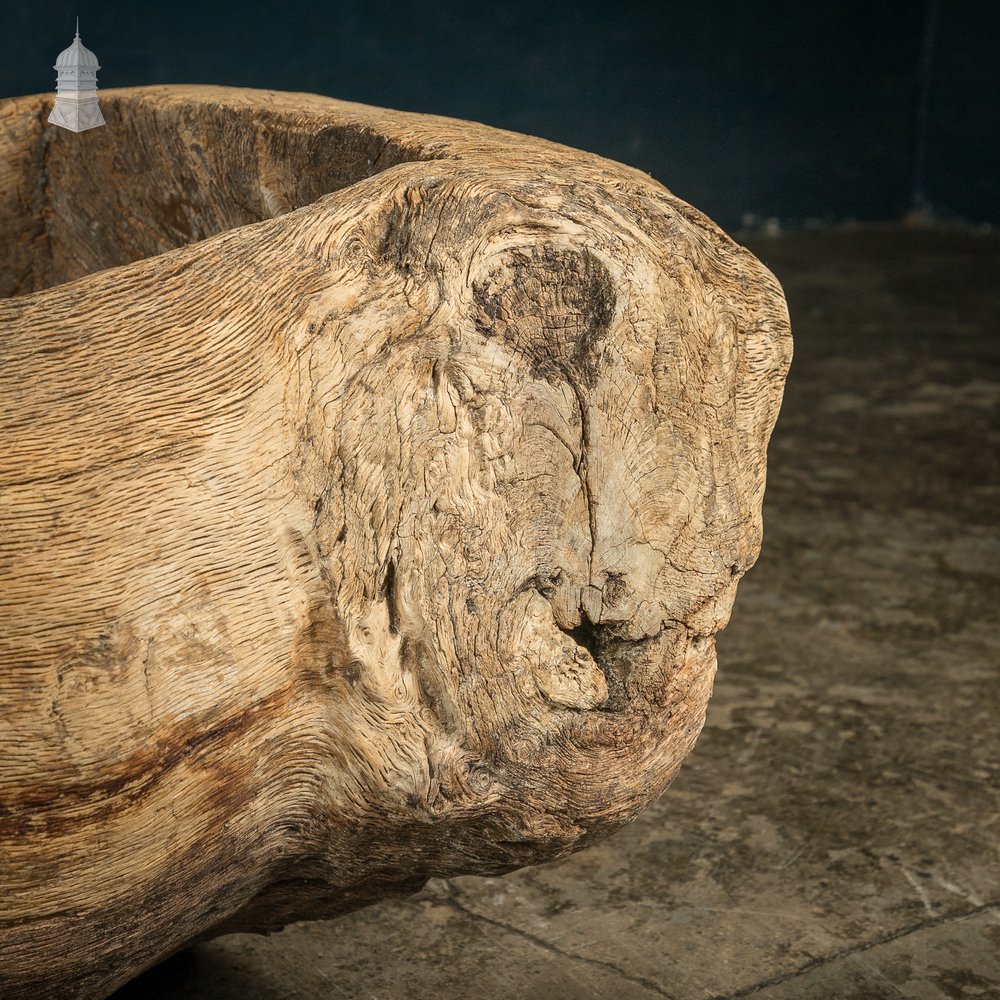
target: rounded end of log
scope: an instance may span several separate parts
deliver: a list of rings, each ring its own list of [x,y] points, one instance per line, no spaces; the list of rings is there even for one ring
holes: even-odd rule
[[[0,395],[19,419],[0,441],[0,512],[12,557],[1,564],[5,644],[0,651],[0,851],[10,874],[0,917],[0,956],[12,998],[59,988],[97,996],[196,937],[338,914],[443,875],[502,873],[583,847],[626,823],[670,783],[701,730],[715,670],[714,634],[727,623],[738,581],[759,554],[766,450],[791,355],[787,308],[774,276],[703,216],[641,172],[566,147],[473,124],[274,92],[163,86],[102,93],[107,126],[85,137],[42,132],[46,97],[11,101],[5,149],[11,195],[0,207],[9,259],[2,270]]]

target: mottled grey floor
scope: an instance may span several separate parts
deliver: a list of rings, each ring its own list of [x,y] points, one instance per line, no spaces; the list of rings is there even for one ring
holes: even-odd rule
[[[762,998],[771,999],[1000,997],[1000,623],[1000,477],[997,456],[1000,392],[1000,238],[972,234],[869,230],[787,236],[752,243],[788,290],[797,352],[771,454],[764,555],[741,587],[732,623],[719,642],[721,667],[706,727],[697,749],[668,793],[633,825],[599,846],[565,861],[500,879],[433,882],[417,897],[375,907],[335,922],[297,925],[271,937],[233,936],[187,951],[137,980],[119,997],[272,1000],[280,998],[484,998]]]

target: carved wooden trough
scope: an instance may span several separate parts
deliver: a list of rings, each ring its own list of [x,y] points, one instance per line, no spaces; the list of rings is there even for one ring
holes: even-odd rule
[[[727,622],[738,580],[759,554],[766,451],[791,353],[787,313],[778,282],[752,255],[643,172],[556,144],[447,118],[395,112],[308,95],[195,86],[103,91],[106,127],[77,135],[45,125],[51,94],[0,104],[0,996],[100,996],[196,938],[331,916],[419,887],[429,876],[498,873],[562,855],[613,831],[662,793],[702,727],[715,667],[714,634]]]

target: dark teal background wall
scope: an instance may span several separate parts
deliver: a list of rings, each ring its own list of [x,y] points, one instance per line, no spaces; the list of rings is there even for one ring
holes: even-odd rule
[[[786,225],[819,220],[900,218],[913,201],[927,0],[834,0],[821,4],[775,0],[767,2],[559,3],[523,0],[476,4],[365,0],[289,3],[158,2],[0,0],[0,95],[11,96],[54,89],[53,59],[72,39],[74,15],[80,14],[82,39],[102,60],[101,87],[170,82],[207,82],[313,92],[389,107],[463,117],[555,139],[641,167],[726,226],[738,225],[745,213],[779,217]],[[925,198],[942,215],[1000,224],[1000,0],[939,1],[927,67]]]

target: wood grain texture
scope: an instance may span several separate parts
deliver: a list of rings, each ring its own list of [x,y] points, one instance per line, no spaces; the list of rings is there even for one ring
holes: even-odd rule
[[[665,789],[700,732],[715,670],[714,635],[728,621],[737,583],[759,554],[766,451],[791,354],[787,310],[774,276],[707,219],[642,172],[554,143],[445,118],[395,112],[303,94],[178,85],[101,92],[107,127],[76,135],[43,126],[51,94],[0,104],[0,345],[0,991],[5,997],[100,996],[195,938],[335,915],[445,875],[500,872],[566,854],[618,828]]]

